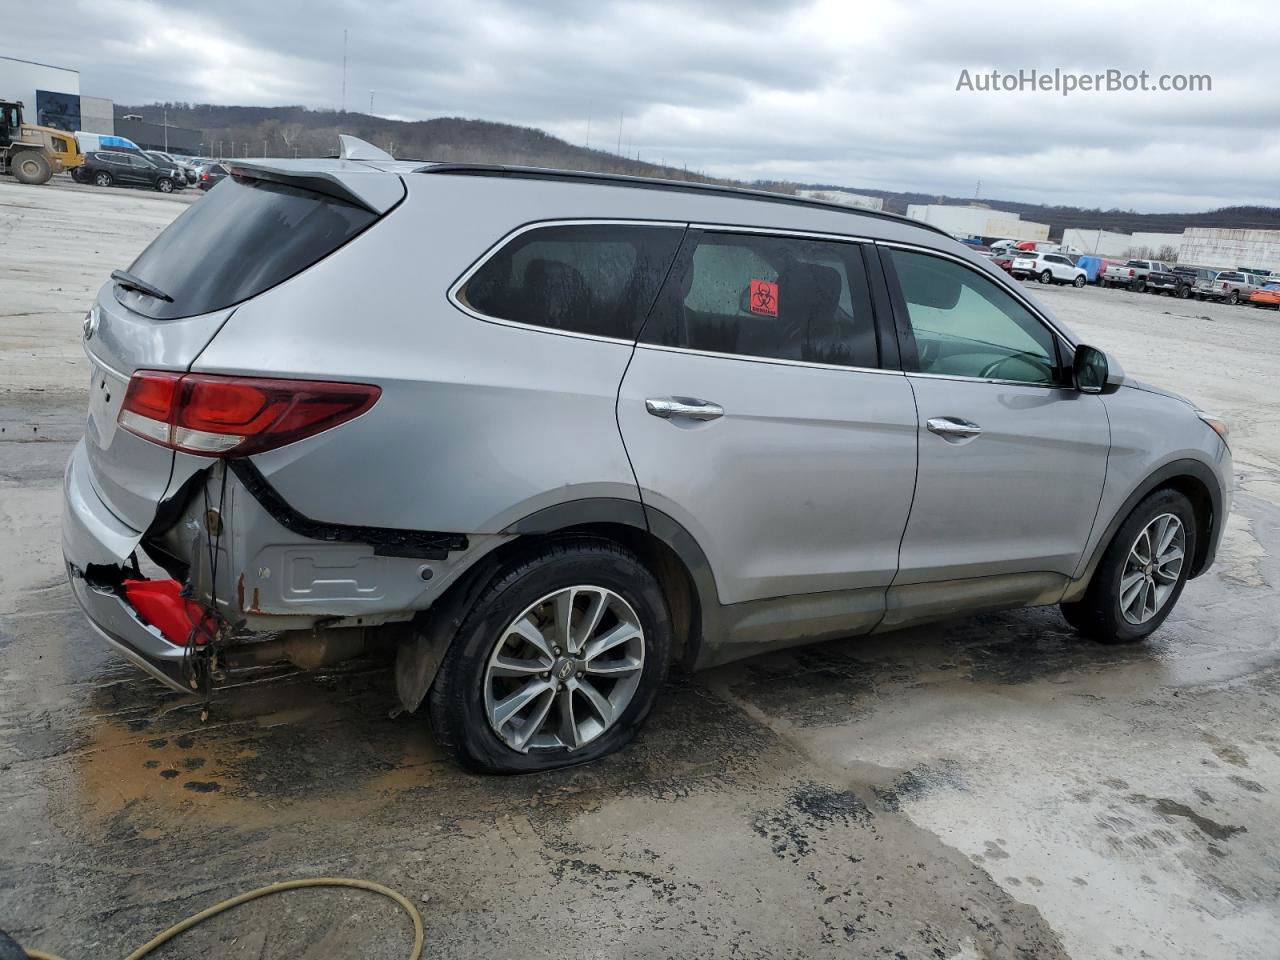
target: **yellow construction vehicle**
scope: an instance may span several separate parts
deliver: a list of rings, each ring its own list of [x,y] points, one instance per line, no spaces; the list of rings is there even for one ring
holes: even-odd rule
[[[53,128],[23,123],[23,103],[14,101],[0,100],[0,173],[10,173],[20,182],[28,184],[44,184],[56,173],[72,169],[85,162],[73,134]]]

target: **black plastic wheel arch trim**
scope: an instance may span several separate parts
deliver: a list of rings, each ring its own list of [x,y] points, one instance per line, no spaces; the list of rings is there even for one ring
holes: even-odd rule
[[[1198,543],[1188,579],[1194,579],[1210,567],[1214,560],[1221,537],[1223,521],[1223,493],[1216,476],[1210,467],[1198,460],[1180,459],[1164,465],[1153,472],[1130,494],[1115,513],[1095,547],[1084,570],[1074,579],[1089,582],[1120,527],[1139,503],[1158,488],[1168,485],[1169,481],[1188,476],[1200,482],[1209,494],[1212,514],[1207,525],[1208,536],[1205,543]]]
[[[289,505],[248,458],[228,460],[231,471],[250,494],[280,525],[291,532],[315,540],[366,544],[373,547],[375,555],[381,556],[444,560],[452,552],[466,550],[470,544],[466,535],[455,533],[329,523],[308,518]]]

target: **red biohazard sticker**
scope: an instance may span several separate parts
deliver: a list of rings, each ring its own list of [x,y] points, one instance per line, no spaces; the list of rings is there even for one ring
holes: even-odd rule
[[[750,283],[749,298],[749,308],[752,313],[774,317],[778,317],[778,301],[779,291],[776,283],[756,279],[752,279]]]

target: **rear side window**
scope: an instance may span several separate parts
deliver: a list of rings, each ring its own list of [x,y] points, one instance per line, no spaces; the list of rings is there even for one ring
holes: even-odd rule
[[[485,316],[551,329],[634,341],[680,245],[683,228],[618,224],[563,225],[539,227],[518,235],[481,265],[456,294],[459,303]]]
[[[878,348],[861,249],[857,244],[772,236],[692,231],[640,339],[646,343],[741,356],[863,367],[878,366]]]
[[[325,257],[373,223],[378,215],[366,209],[319,193],[265,180],[227,178],[167,227],[127,271],[173,298],[171,303],[116,286],[115,297],[132,310],[156,319],[187,317],[229,307],[264,292]]]

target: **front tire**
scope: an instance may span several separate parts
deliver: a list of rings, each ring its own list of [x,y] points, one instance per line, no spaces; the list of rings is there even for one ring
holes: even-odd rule
[[[1186,583],[1196,548],[1195,513],[1188,498],[1176,491],[1166,489],[1155,492],[1140,502],[1120,527],[1108,547],[1082,600],[1060,605],[1066,621],[1094,641],[1106,644],[1121,644],[1142,641],[1158,629],[1175,606]]]
[[[657,580],[635,555],[608,540],[579,537],[549,541],[500,569],[475,602],[450,645],[429,694],[429,712],[435,736],[463,765],[487,773],[521,773],[554,769],[597,759],[617,750],[632,739],[648,715],[667,672],[671,647],[671,624],[666,602]]]
[[[23,149],[13,155],[10,162],[12,175],[20,183],[31,185],[37,185],[45,183],[51,179],[53,171],[47,158],[40,151],[29,149]]]
[[[1083,288],[1086,283],[1086,277],[1077,275],[1075,278],[1072,285],[1077,288]]]
[[[168,194],[173,192],[174,188],[174,185],[172,180],[168,178],[160,178],[156,185],[156,189],[160,192]]]

